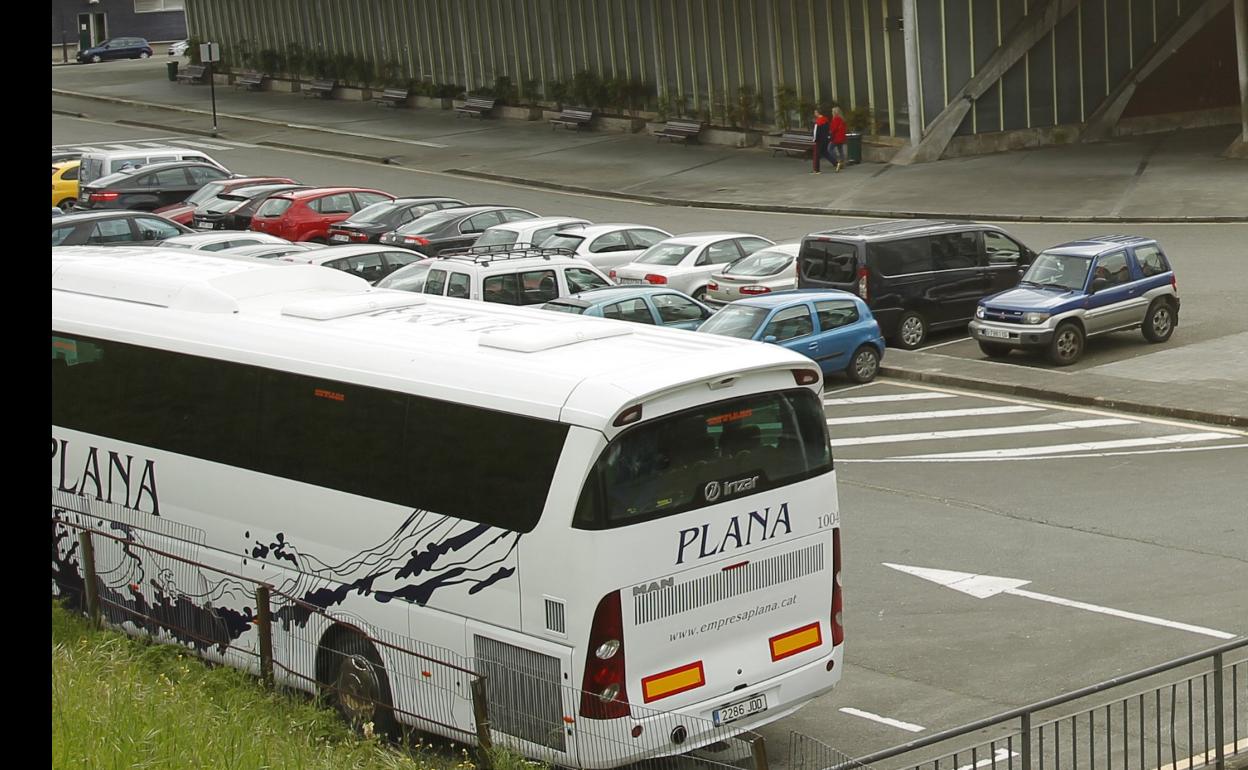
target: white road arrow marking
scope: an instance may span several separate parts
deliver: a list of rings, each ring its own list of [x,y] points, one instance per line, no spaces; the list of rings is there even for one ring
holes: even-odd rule
[[[1209,636],[1220,639],[1234,639],[1237,635],[1217,630],[1091,604],[1020,589],[1031,581],[1012,578],[887,563],[882,563],[887,567],[957,590],[977,598],[987,598],[1000,594],[1007,594],[1136,621]]]
[[[976,768],[991,766],[995,767],[1000,763],[1008,763],[1009,758],[1021,756],[1018,752],[1011,752],[1006,747],[997,748],[993,756],[983,758],[972,764],[966,764],[956,769],[959,770],[972,770]]]
[[[858,709],[849,707],[843,707],[839,709],[840,712],[874,721],[910,732],[920,732],[925,729],[923,726],[894,719]]]

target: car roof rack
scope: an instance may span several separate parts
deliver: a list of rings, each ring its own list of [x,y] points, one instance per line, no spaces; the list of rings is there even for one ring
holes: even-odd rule
[[[446,250],[438,254],[436,258],[443,259],[465,261],[480,265],[487,265],[495,261],[540,257],[548,260],[554,257],[568,257],[574,255],[571,250],[563,248],[550,248],[536,247],[528,243],[513,243],[470,247]]]

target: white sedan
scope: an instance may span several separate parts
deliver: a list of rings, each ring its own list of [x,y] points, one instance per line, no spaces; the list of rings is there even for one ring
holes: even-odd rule
[[[773,241],[756,235],[736,232],[704,232],[686,234],[666,239],[649,248],[633,262],[610,271],[610,277],[620,285],[641,284],[664,285],[685,293],[700,301],[705,299],[708,285],[713,274],[720,272],[727,266],[765,247],[774,245]]]
[[[671,237],[671,233],[651,226],[627,223],[612,223],[569,227],[561,229],[543,242],[534,244],[546,248],[561,248],[605,271],[631,262],[640,256],[646,249],[663,240]]]

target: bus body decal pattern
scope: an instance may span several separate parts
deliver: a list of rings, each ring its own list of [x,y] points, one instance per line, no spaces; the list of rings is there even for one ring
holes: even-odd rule
[[[661,619],[750,592],[771,587],[821,571],[825,568],[825,548],[822,542],[793,551],[750,562],[743,566],[718,572],[634,595],[635,626]]]

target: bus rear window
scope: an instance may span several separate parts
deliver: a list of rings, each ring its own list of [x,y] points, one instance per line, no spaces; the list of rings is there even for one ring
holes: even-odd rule
[[[800,481],[833,469],[823,409],[816,395],[806,389],[760,394],[710,404],[645,422],[621,434],[607,446],[592,469],[580,496],[574,522],[579,529],[611,528],[687,511]]]

